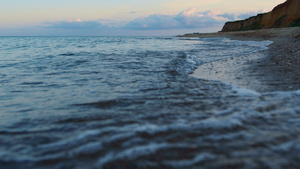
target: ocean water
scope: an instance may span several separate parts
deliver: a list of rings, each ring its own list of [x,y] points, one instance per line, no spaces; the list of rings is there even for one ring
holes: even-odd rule
[[[215,169],[251,168],[277,169],[296,168],[300,166],[300,91],[259,93],[248,89],[239,88],[222,82],[195,78],[189,76],[200,64],[233,57],[239,57],[266,49],[270,41],[254,42],[234,41],[226,38],[190,39],[170,37],[0,37],[0,168],[57,169],[71,168],[128,169],[193,169],[206,168]]]

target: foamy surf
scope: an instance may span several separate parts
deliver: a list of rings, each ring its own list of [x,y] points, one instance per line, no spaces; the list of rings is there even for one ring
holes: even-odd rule
[[[261,92],[213,80],[205,80],[188,76],[201,64],[233,57],[264,48],[263,42],[246,42],[232,41],[226,38],[204,39],[182,39],[166,37],[27,37],[1,38],[0,44],[15,44],[15,46],[3,46],[0,52],[0,79],[1,83],[0,108],[0,167],[5,168],[104,168],[213,168],[286,168],[294,168],[299,165],[299,137],[300,91],[282,92]]]

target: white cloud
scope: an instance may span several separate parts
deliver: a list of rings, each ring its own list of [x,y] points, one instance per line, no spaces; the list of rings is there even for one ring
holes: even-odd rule
[[[170,16],[166,15],[150,15],[150,16],[143,18],[141,18],[135,19],[129,22],[124,28],[134,30],[153,30],[170,29],[175,28],[177,25],[176,21]]]
[[[178,14],[178,15],[174,17],[175,20],[179,22],[179,24],[178,26],[185,28],[202,28],[213,27],[213,26],[222,24],[226,21],[228,20],[228,19],[218,16],[220,12],[215,10],[211,10],[203,12],[196,12],[195,8],[191,8]]]
[[[261,10],[254,12],[250,12],[246,13],[238,14],[236,18],[237,20],[241,20],[246,19],[250,17],[255,16],[260,13],[264,13],[267,11],[263,10]]]
[[[43,24],[46,26],[39,26],[39,28],[46,28],[52,32],[56,31],[62,34],[83,35],[89,33],[92,35],[113,34],[114,31],[117,34],[122,34],[119,32],[132,32],[145,32],[157,31],[172,32],[181,30],[183,31],[190,30],[202,32],[207,32],[210,30],[217,31],[221,29],[225,22],[230,21],[249,18],[248,17],[256,15],[258,12],[240,14],[230,13],[223,13],[217,10],[202,11],[197,11],[196,8],[191,8],[178,13],[179,14],[174,15],[170,15],[154,14],[144,17],[135,19],[124,23],[124,21],[102,20],[101,19],[93,21],[85,21],[81,19],[77,19],[68,21],[64,21],[48,22]]]
[[[176,15],[151,15],[143,18],[139,18],[132,21],[127,24],[126,28],[130,29],[139,30],[154,30],[173,29],[194,28],[204,28],[211,27],[222,24],[229,19],[222,16],[221,16],[219,11],[213,10],[202,12],[196,12],[196,8],[190,8],[190,9],[183,11]]]
[[[81,19],[77,19],[73,21],[64,21],[48,22],[44,23],[46,24],[46,26],[42,26],[42,28],[57,29],[68,29],[72,30],[83,29],[96,29],[103,28],[107,27],[99,22],[95,21],[82,21]]]

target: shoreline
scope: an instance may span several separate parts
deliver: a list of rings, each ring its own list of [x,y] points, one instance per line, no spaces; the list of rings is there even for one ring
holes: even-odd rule
[[[270,45],[269,45],[267,50],[264,50],[247,55],[232,58],[201,65],[194,72],[191,76],[207,80],[216,80],[229,83],[240,87],[250,89],[259,92],[290,91],[291,91],[300,89],[300,27],[293,27],[289,28],[284,28],[266,29],[235,32],[224,32],[200,34],[187,34],[178,37],[192,37],[205,38],[224,37],[232,39],[230,40],[253,41],[269,40],[274,42]]]

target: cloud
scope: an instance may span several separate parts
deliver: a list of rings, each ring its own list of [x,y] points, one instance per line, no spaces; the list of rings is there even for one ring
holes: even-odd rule
[[[236,20],[237,20],[237,15],[233,13],[226,13],[218,15],[221,16],[228,19],[229,20],[233,20],[231,21]]]
[[[143,18],[139,18],[134,20],[130,22],[125,26],[127,29],[142,30],[154,30],[175,29],[198,28],[204,28],[211,27],[222,24],[229,19],[222,16],[221,16],[219,11],[213,10],[202,12],[196,12],[196,8],[190,8],[190,9],[183,11],[176,15],[163,15],[157,14],[148,16]]]
[[[173,18],[177,21],[178,21],[179,25],[180,26],[184,28],[203,28],[210,27],[221,24],[222,24],[229,19],[219,16],[220,12],[216,10],[211,10],[203,12],[196,12],[195,8],[190,8],[189,10],[183,11]]]
[[[250,17],[255,16],[259,13],[263,13],[266,11],[262,10],[258,10],[260,11],[252,12],[245,13],[239,14],[237,15],[237,19],[240,20],[246,19]]]
[[[77,19],[73,21],[64,21],[48,22],[44,23],[48,26],[42,26],[42,28],[55,29],[65,29],[72,30],[89,29],[98,29],[103,28],[101,29],[108,27],[96,21],[82,21],[81,19]]]
[[[240,14],[234,13],[223,13],[217,10],[212,10],[201,12],[197,12],[195,8],[191,8],[181,12],[176,15],[163,15],[157,14],[146,16],[148,17],[134,19],[127,24],[124,28],[134,30],[155,30],[178,29],[193,29],[198,28],[198,29],[214,27],[218,27],[222,26],[225,22],[229,21],[240,20],[248,18],[254,16],[263,11],[244,13]]]
[[[130,11],[129,14],[136,14],[138,12],[134,11]]]
[[[143,18],[134,19],[134,20],[129,22],[124,28],[130,29],[133,30],[156,30],[167,29],[171,29],[177,26],[177,24],[175,20],[170,16],[166,15],[162,15],[154,14],[156,15],[151,15],[147,17]]]
[[[243,20],[253,16],[255,16],[259,13],[262,13],[266,11],[263,10],[258,10],[260,11],[256,11],[245,13],[239,13],[241,14],[233,13],[225,13],[218,16],[221,16],[230,20],[230,21],[239,20]]]
[[[221,30],[221,29],[225,22],[230,21],[245,19],[251,16],[255,16],[259,12],[239,13],[240,14],[232,13],[223,13],[217,10],[200,11],[196,11],[195,8],[191,8],[180,12],[174,15],[170,15],[154,14],[144,17],[138,18],[128,21],[119,21],[103,19],[100,19],[92,21],[86,21],[79,19],[72,20],[68,21],[62,21],[48,22],[44,23],[44,26],[37,26],[37,28],[42,29],[48,29],[47,33],[48,32],[61,35],[96,35],[129,34],[142,34],[148,32],[164,32],[168,33],[173,32],[178,32],[182,31],[184,33],[192,30],[198,32],[209,32]],[[136,13],[136,11],[131,11],[132,14]]]

